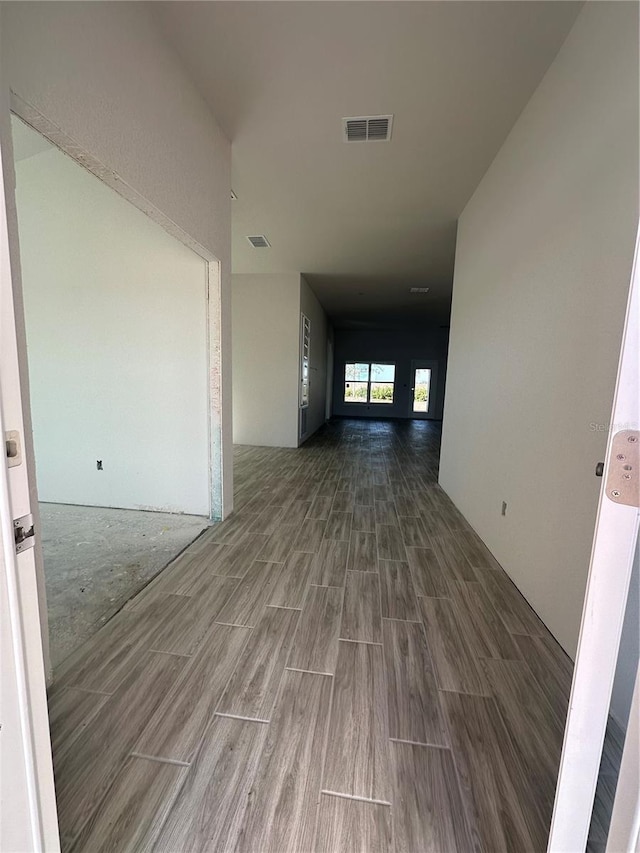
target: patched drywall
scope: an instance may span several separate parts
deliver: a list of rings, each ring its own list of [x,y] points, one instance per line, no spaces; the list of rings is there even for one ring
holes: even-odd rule
[[[205,262],[67,156],[54,149],[17,162],[17,203],[37,479],[41,501],[209,515],[206,272]]]
[[[587,3],[559,53],[459,220],[440,482],[568,653],[575,656],[601,481],[594,476],[596,463],[604,458],[638,218],[638,4]],[[503,500],[507,503],[507,516],[500,515]]]

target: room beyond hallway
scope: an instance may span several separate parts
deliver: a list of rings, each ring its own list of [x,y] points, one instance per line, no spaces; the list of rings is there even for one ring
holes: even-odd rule
[[[440,429],[434,422],[332,421],[300,449],[236,447],[237,513],[205,533],[123,609],[65,665],[54,685],[50,706],[60,827],[65,849],[77,851],[159,850],[176,852],[235,850],[239,853],[336,851],[544,851],[551,812],[571,678],[571,663],[436,482]],[[601,833],[589,849],[600,850]]]
[[[215,477],[209,475],[208,456],[211,437],[208,425],[207,265],[203,259],[84,167],[79,149],[71,156],[13,113],[11,119],[16,181],[16,206],[29,383],[28,400],[33,435],[34,479],[40,504],[42,555],[40,586],[47,591],[40,603],[43,631],[48,633],[49,653],[44,666],[53,671],[80,646],[207,526]],[[180,435],[182,450],[174,454],[175,436]]]

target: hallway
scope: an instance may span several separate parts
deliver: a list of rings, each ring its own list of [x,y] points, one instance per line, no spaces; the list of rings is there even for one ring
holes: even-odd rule
[[[571,662],[437,484],[440,427],[432,422],[333,421],[299,450],[238,446],[235,461],[236,513],[203,534],[60,669],[50,702],[60,828],[64,849],[78,851],[301,851],[407,851],[543,851],[546,845],[571,677]]]

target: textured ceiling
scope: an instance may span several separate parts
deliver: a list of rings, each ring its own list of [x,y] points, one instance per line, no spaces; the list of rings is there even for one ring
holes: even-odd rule
[[[303,272],[330,314],[342,321],[371,322],[408,316],[446,322],[449,313],[457,218],[566,37],[582,4],[565,2],[181,2],[156,4],[160,23],[233,144],[233,261],[234,273]],[[393,136],[391,142],[343,143],[341,117],[393,113]],[[253,250],[244,236],[265,233],[273,248]],[[429,286],[428,295],[410,295],[410,286]]]

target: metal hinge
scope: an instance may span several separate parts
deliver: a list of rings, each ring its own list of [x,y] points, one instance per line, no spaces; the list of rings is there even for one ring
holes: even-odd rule
[[[13,520],[14,529],[14,537],[16,553],[20,553],[25,550],[34,546],[35,538],[35,533],[32,514],[29,514]]]
[[[606,495],[615,503],[636,507],[640,507],[640,430],[621,430],[613,438],[606,487]]]

